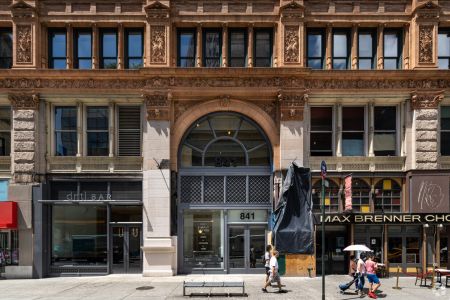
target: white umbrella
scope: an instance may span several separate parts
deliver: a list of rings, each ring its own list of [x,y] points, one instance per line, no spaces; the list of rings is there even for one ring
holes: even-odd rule
[[[360,251],[369,252],[373,252],[373,250],[369,249],[367,246],[363,245],[351,245],[347,247],[342,251]]]

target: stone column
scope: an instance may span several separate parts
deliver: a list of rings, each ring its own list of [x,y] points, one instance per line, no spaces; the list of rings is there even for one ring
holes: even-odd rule
[[[410,26],[409,23],[408,23],[404,25],[404,37],[403,56],[403,68],[405,69],[409,69],[410,67],[410,29],[409,31]]]
[[[123,24],[119,22],[118,29],[118,69],[123,69],[125,68],[124,55],[124,44],[125,46],[124,39],[124,31]]]
[[[225,22],[222,26],[222,67],[227,67],[228,65],[228,28],[226,23]]]
[[[375,102],[371,101],[368,106],[368,121],[369,125],[368,144],[368,155],[372,157],[375,156],[374,153],[374,146],[373,142],[374,138],[374,103]]]
[[[71,24],[67,24],[66,27],[66,52],[67,50],[66,57],[66,68],[68,69],[72,69],[73,67],[73,29]]]
[[[384,67],[384,24],[380,24],[377,29],[377,41],[378,39],[377,48],[377,69],[383,69]]]
[[[342,105],[341,103],[337,103],[335,107],[335,115],[337,116],[336,121],[336,131],[335,135],[336,147],[336,156],[341,157],[342,155]]]
[[[203,25],[199,24],[196,29],[197,38],[196,51],[196,66],[198,67],[202,67],[202,30],[202,26]]]
[[[248,52],[247,50],[248,61],[247,66],[249,67],[253,67],[253,53],[254,35],[253,24],[249,24],[248,31]]]
[[[116,122],[114,116],[115,118],[115,106],[113,102],[109,103],[109,157],[114,157],[115,151],[115,126]]]
[[[144,170],[143,175],[144,179],[143,184],[144,224],[143,222],[144,243],[143,250],[144,257],[143,268],[143,276],[172,276],[177,272],[176,253],[177,238],[171,236],[171,213],[171,187],[169,163],[170,155],[170,126],[169,115],[171,99],[171,94],[166,91],[144,94],[144,98],[147,110],[147,122],[145,122],[143,141]]]
[[[326,69],[332,69],[332,26],[331,24],[327,24],[326,31],[326,49],[325,53],[326,63]]]
[[[351,34],[351,69],[358,69],[358,26],[357,24],[353,24]]]
[[[98,69],[99,67],[99,32],[98,27],[96,23],[94,23],[92,27],[92,68],[94,69]]]

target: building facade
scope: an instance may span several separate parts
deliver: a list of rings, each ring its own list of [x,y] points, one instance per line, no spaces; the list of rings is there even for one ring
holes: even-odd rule
[[[5,277],[38,277],[83,274],[140,273],[146,276],[162,276],[196,272],[223,273],[262,272],[261,255],[271,236],[272,212],[279,198],[286,170],[293,161],[312,170],[313,212],[320,212],[320,162],[325,160],[328,166],[326,197],[326,270],[330,273],[345,273],[348,259],[342,248],[352,243],[366,243],[392,271],[413,272],[416,267],[447,266],[450,231],[450,70],[450,1],[289,0],[215,1],[168,0],[162,1],[140,0],[106,1],[0,0],[0,246],[6,266]],[[320,255],[286,255],[286,273],[304,275],[320,271]],[[345,179],[352,174],[352,213],[345,213]],[[321,253],[321,231],[316,229],[316,253]]]

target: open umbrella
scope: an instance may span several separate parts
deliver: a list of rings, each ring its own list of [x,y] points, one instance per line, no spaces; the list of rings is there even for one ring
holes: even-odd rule
[[[347,247],[342,251],[358,251],[369,252],[373,252],[373,250],[369,249],[367,246],[363,245],[351,245]]]

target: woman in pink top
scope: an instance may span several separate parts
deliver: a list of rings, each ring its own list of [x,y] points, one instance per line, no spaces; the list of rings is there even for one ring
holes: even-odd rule
[[[376,274],[377,264],[373,259],[373,255],[369,255],[365,263],[366,272],[368,281],[370,285],[368,294],[370,298],[376,299],[377,297],[375,293],[375,291],[379,288],[381,284],[379,279]]]

